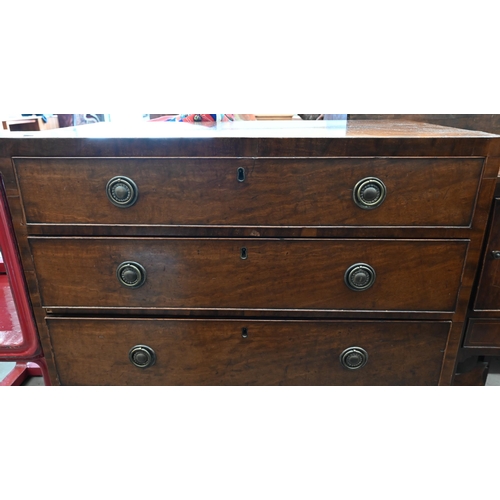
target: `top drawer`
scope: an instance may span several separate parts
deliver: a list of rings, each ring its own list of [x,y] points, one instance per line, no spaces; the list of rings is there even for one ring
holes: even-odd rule
[[[265,158],[204,159],[182,158],[15,158],[15,166],[28,223],[193,226],[280,226],[295,227],[368,226],[470,226],[483,167],[483,158],[331,158],[327,159]],[[114,195],[117,205],[110,200]]]

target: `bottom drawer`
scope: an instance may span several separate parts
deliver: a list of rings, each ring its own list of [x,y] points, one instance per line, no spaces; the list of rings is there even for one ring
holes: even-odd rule
[[[429,385],[438,383],[450,322],[350,321],[302,321],[131,319],[62,319],[52,318],[47,320],[61,383],[67,385]],[[133,365],[131,358],[139,365],[154,361],[154,365],[144,368]]]
[[[471,319],[468,326],[467,333],[465,338],[464,347],[487,347],[500,348],[500,320],[477,320]]]

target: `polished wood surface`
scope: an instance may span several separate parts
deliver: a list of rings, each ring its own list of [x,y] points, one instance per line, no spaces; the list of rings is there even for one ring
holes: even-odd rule
[[[48,322],[62,384],[72,385],[119,385],[416,385],[430,385],[438,382],[443,355],[450,324],[446,322],[304,322],[282,321],[126,320],[82,319],[65,319],[49,318]],[[137,368],[129,361],[128,352],[134,345],[147,345],[155,351],[157,356],[156,364],[146,369]],[[362,347],[368,354],[368,363],[358,370],[345,369],[340,363],[339,356],[349,347]],[[243,327],[247,332],[247,339],[242,336]]]
[[[260,157],[300,156],[304,157],[347,156],[380,156],[383,150],[385,156],[499,156],[500,147],[493,134],[444,127],[412,122],[365,121],[357,120],[348,123],[346,128],[317,127],[316,122],[306,121],[290,121],[293,127],[283,128],[283,122],[251,122],[251,127],[241,127],[239,121],[226,131],[215,128],[199,127],[181,123],[147,123],[132,128],[115,126],[109,122],[44,132],[28,138],[22,133],[0,132],[0,157],[31,156],[80,157],[91,156],[108,157],[126,156],[166,157]],[[474,151],[471,155],[471,144],[474,144]]]
[[[437,311],[454,312],[468,245],[468,241],[346,240],[268,240],[154,239],[30,238],[43,304],[47,307],[130,307],[187,309],[276,309]],[[365,263],[373,267],[376,273],[376,283],[366,291],[352,291],[343,283],[346,270],[357,263]],[[146,283],[138,289],[130,289],[120,284],[116,276],[117,266],[126,261],[138,262],[145,268],[147,275]],[[244,247],[247,257],[242,261],[241,252]]]
[[[77,224],[203,226],[386,226],[470,226],[484,161],[480,158],[409,158],[255,159],[198,159],[172,158],[150,159],[56,159],[15,159],[27,220],[31,224]],[[360,180],[372,177],[380,179],[387,187],[387,197],[380,207],[372,210],[363,210],[353,201],[353,190]],[[106,184],[115,176],[130,177],[138,187],[139,197],[135,205],[126,209],[113,206],[106,196]],[[238,169],[244,169],[244,181],[238,180]]]
[[[479,311],[496,311],[500,314],[500,253],[496,259],[494,252],[500,252],[500,198],[497,198],[494,203],[489,237],[483,258],[481,274],[474,306],[474,310]]]
[[[409,120],[426,123],[430,123],[450,127],[454,127],[462,129],[476,130],[498,134],[500,133],[500,115],[496,114],[428,114],[384,114],[386,115],[348,114],[350,120],[371,120],[375,119],[388,120]]]
[[[469,324],[464,343],[464,347],[491,347],[500,349],[500,319],[497,320],[493,319],[471,319]]]
[[[491,207],[488,229],[477,275],[476,287],[473,291],[473,298],[468,314],[467,328],[463,345],[459,353],[459,359],[471,364],[481,364],[484,359],[487,363],[492,356],[500,356],[500,297],[498,293],[498,289],[500,282],[499,260],[500,254],[498,254],[500,239],[500,178],[496,181],[495,198]]]
[[[453,383],[454,386],[485,386],[489,370],[489,366],[487,362],[479,362],[474,365],[474,367],[468,370],[464,369],[459,365],[459,372],[455,376]]]
[[[270,139],[299,139],[346,138],[350,139],[369,138],[403,138],[407,139],[440,138],[493,138],[496,134],[474,130],[449,127],[409,120],[385,120],[369,119],[344,122],[290,121],[271,121],[235,122],[207,125],[195,125],[187,123],[139,123],[132,126],[109,123],[100,123],[90,126],[72,127],[44,132],[33,137],[26,137],[22,134],[17,135],[0,132],[0,137],[26,143],[26,139],[32,141],[41,139],[49,144],[51,139],[85,139],[89,138],[122,139],[190,139],[196,138],[203,139],[226,138],[233,139],[250,138],[260,141]]]
[[[137,369],[131,365],[124,371],[126,383],[176,383],[185,367],[195,370],[184,375],[196,384],[208,370],[186,332],[176,337],[183,340],[172,348],[158,330],[148,335],[150,323],[191,318],[201,322],[217,317],[221,323],[279,319],[291,336],[297,318],[324,325],[330,321],[353,324],[350,337],[378,353],[375,370],[354,380],[342,371],[324,372],[323,351],[333,344],[338,363],[338,349],[345,348],[341,329],[313,331],[321,352],[313,351],[297,342],[283,356],[290,359],[292,348],[305,355],[294,360],[297,376],[291,382],[271,344],[257,351],[262,373],[248,381],[250,370],[233,380],[229,374],[220,383],[387,384],[452,384],[463,341],[467,309],[472,292],[500,162],[500,139],[494,135],[423,124],[351,121],[345,130],[282,129],[274,121],[266,124],[273,129],[219,130],[167,127],[122,130],[92,125],[25,138],[19,133],[0,134],[0,168],[8,192],[9,204],[37,324],[53,383],[78,384],[118,384],[124,361],[121,352],[148,339],[162,339],[157,348],[162,358],[169,351],[182,352],[171,365],[137,380]],[[195,169],[176,169],[180,177],[161,182],[166,169],[158,167],[157,186],[148,185],[157,203],[127,219],[126,210],[111,207],[123,220],[107,218],[107,209],[82,208],[82,197],[99,206],[105,194],[102,185],[88,193],[88,184],[106,178],[99,169],[88,175],[95,161],[123,161],[122,165],[134,165],[130,177],[140,175],[141,167],[167,159],[170,164],[182,158],[184,167],[194,160],[204,181],[213,189],[202,192],[205,182],[196,183]],[[364,165],[386,166],[385,183],[392,186],[383,205],[369,214],[359,208],[359,220],[347,205],[346,180]],[[128,260],[136,249],[154,270],[143,287],[133,291],[122,287],[114,275],[118,258]],[[26,182],[31,172],[18,165],[64,164],[69,158],[85,167],[71,171],[77,182],[51,192],[40,170]],[[346,258],[376,263],[377,281],[367,292],[352,292],[342,283]],[[94,351],[95,363],[87,355],[96,344],[89,332],[96,324],[74,328],[82,334],[73,336],[71,326],[82,321],[106,321],[104,339],[110,339],[105,358]],[[221,165],[235,161],[250,162],[248,184],[231,189]],[[429,350],[425,333],[441,320],[451,320],[439,329],[439,348]],[[212,367],[226,366],[232,358],[241,367],[245,358],[223,349]],[[333,188],[324,165],[332,159],[344,162],[335,172],[336,183]],[[166,263],[160,268],[161,258],[167,256],[176,272],[177,287],[169,283]],[[331,202],[336,208],[337,226],[323,226]],[[178,201],[158,216],[165,205],[164,190]],[[116,299],[135,293],[135,299],[118,309]],[[395,345],[403,346],[396,356],[403,364],[388,364]],[[357,309],[368,296],[376,309]],[[259,206],[249,192],[258,185],[257,197],[266,198]],[[191,203],[201,204],[207,213],[182,201],[181,190]],[[56,299],[66,306],[50,308],[47,298]],[[240,241],[245,243],[249,258],[242,261]],[[184,218],[195,225],[167,225]],[[284,309],[259,310],[265,302]],[[300,182],[292,178],[284,165],[302,177]],[[138,203],[150,203],[142,188]],[[213,195],[218,174],[222,193]],[[400,161],[408,167],[406,179],[399,169]],[[282,216],[278,225],[270,225],[271,216]],[[219,226],[207,224],[214,216],[223,222]],[[76,219],[66,191],[73,195]],[[284,186],[293,193],[293,201],[284,195]],[[404,194],[391,209],[392,200],[406,189]],[[222,206],[222,197],[232,204],[230,210]],[[183,183],[181,174],[190,176],[191,182]],[[175,308],[163,305],[173,297]],[[210,339],[220,338],[209,327]],[[52,181],[62,183],[62,171]],[[37,200],[37,188],[46,206]],[[83,320],[82,314],[89,314],[95,319]],[[232,301],[237,308],[224,309]],[[245,213],[243,201],[252,209]],[[296,304],[312,309],[294,309]],[[268,169],[257,167],[267,161]],[[261,215],[253,220],[252,210]]]

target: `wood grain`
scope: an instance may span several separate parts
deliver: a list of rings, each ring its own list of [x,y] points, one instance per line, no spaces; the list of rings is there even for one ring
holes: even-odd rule
[[[462,129],[475,130],[499,134],[500,132],[500,115],[496,114],[428,114],[384,114],[380,115],[372,114],[349,114],[349,120],[372,120],[376,119],[387,120],[409,120],[440,125],[448,127],[456,127]]]
[[[481,272],[481,276],[474,305],[474,311],[480,311],[487,310],[500,312],[500,260],[494,258],[492,251],[500,251],[500,198],[495,199],[488,242],[484,253]]]
[[[13,167],[13,163],[11,158],[0,158],[0,170],[1,180],[7,197],[14,196],[18,196],[18,189]]]
[[[145,159],[65,159],[19,159],[15,162],[28,223],[151,225],[192,226],[300,226],[470,226],[484,160],[477,158],[439,158],[257,159],[185,159],[181,158]],[[353,189],[360,180],[371,177],[379,178],[387,186],[387,197],[380,207],[365,211],[353,202]],[[130,177],[138,187],[139,197],[135,205],[125,209],[114,206],[106,196],[106,184],[115,176]],[[245,181],[240,183],[236,177],[239,167],[245,170]]]
[[[450,323],[412,322],[316,322],[163,320],[48,319],[49,326],[62,383],[68,385],[430,385],[437,384]],[[131,364],[127,354],[134,345],[147,345],[155,350],[157,357],[156,364],[150,368],[140,369]],[[339,357],[344,350],[351,347],[363,347],[369,355],[367,364],[359,370],[348,370],[340,364]],[[248,338],[242,338],[242,328],[247,328]]]
[[[344,132],[324,131],[318,136],[301,137],[281,129],[230,137],[208,129],[200,136],[169,136],[174,129],[164,126],[117,132],[105,124],[42,133],[29,139],[17,133],[0,133],[0,170],[8,187],[10,209],[41,340],[54,383],[84,384],[143,383],[204,383],[216,374],[224,374],[212,384],[451,384],[458,360],[471,355],[496,355],[498,347],[463,347],[464,328],[500,161],[500,138],[489,134],[418,123],[352,120]],[[140,196],[135,212],[108,206],[102,184],[112,163],[127,168],[131,178],[140,177]],[[358,174],[372,176],[374,167],[388,187],[388,197],[379,209],[369,212],[352,207],[352,185]],[[349,339],[369,347],[370,363],[355,376],[329,368]],[[131,342],[154,341],[159,353],[157,371],[138,371],[125,360]],[[149,272],[144,287],[131,291],[119,285],[114,272],[120,260],[142,260]],[[375,267],[378,279],[367,292],[352,292],[342,283],[346,267],[358,261]],[[252,349],[239,352],[228,324],[274,324],[273,317],[280,323],[276,341],[267,328],[258,331]],[[235,165],[243,165],[248,174],[243,184],[235,182]],[[171,339],[164,331],[167,317],[179,325]],[[26,168],[15,178],[11,160]],[[250,257],[242,262],[240,253],[243,243]],[[170,352],[174,356],[170,365],[162,364]],[[74,320],[84,314],[100,318]],[[442,319],[451,323],[434,328]],[[205,325],[192,329],[191,321]],[[18,180],[22,187],[22,198],[17,191]],[[28,239],[28,235],[54,236]]]
[[[464,347],[473,347],[498,348],[500,354],[500,320],[476,319],[471,319],[467,331],[464,343]]]
[[[125,307],[215,309],[221,308],[282,310],[287,309],[345,310],[454,311],[468,245],[468,241],[336,240],[231,240],[71,238],[29,238],[39,281],[43,304],[47,307]],[[357,263],[366,263],[374,268],[377,276],[374,286],[364,292],[352,291],[344,284],[344,275],[348,268]],[[116,268],[124,261],[137,261],[147,270],[146,284],[137,289],[127,289],[116,279]],[[247,248],[248,259],[241,260],[241,248]]]
[[[231,137],[224,137],[217,131],[204,130],[203,137],[189,134],[189,127],[181,129],[169,128],[169,124],[151,124],[145,127],[126,129],[103,123],[40,133],[35,137],[26,137],[10,133],[0,134],[0,157],[33,156],[54,157],[87,157],[91,156],[108,157],[256,157],[260,156],[271,157],[296,156],[309,157],[362,156],[470,156],[472,145],[475,156],[500,156],[500,145],[491,134],[409,122],[367,121],[355,120],[348,123],[346,132],[324,131],[324,137],[314,137],[314,132],[308,131],[303,137],[288,133],[277,125],[274,134],[269,131],[270,122],[254,122],[264,126],[266,137],[258,137],[258,132],[235,134]],[[302,121],[303,127],[314,122]]]

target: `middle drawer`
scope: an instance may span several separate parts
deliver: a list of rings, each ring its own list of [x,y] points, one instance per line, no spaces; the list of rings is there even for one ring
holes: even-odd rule
[[[43,304],[47,307],[198,309],[279,310],[295,309],[304,310],[414,311],[453,312],[456,306],[469,240],[281,240],[141,238],[59,238],[31,237],[30,242]]]

